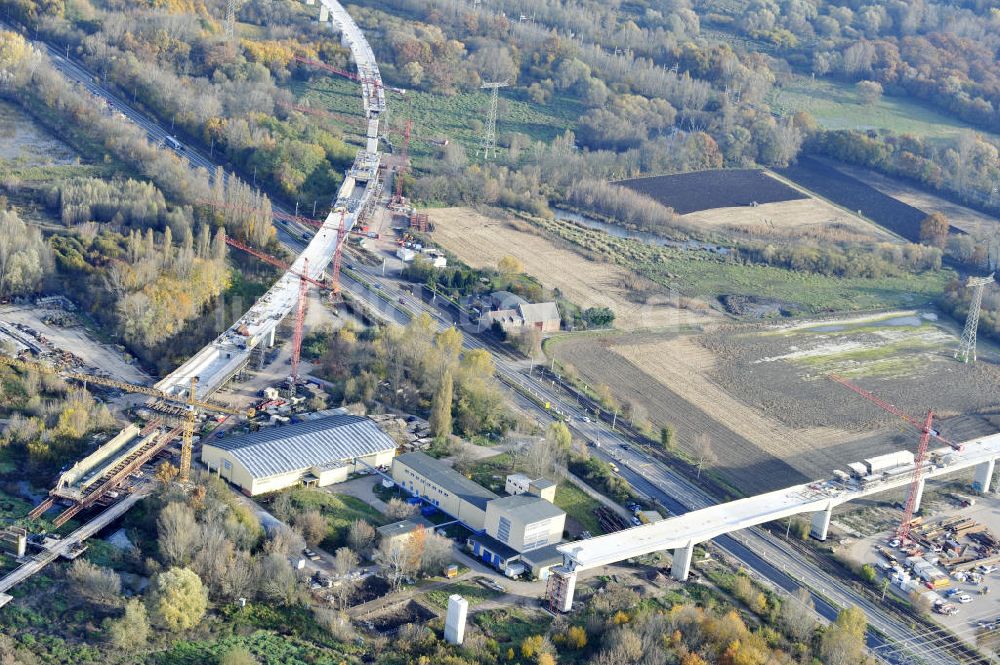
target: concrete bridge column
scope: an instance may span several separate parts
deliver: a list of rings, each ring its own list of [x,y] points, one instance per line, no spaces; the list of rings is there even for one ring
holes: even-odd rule
[[[270,329],[267,339],[266,344],[267,347],[273,347],[275,343],[275,335],[276,327]]]
[[[980,493],[986,493],[990,491],[991,482],[994,471],[995,464],[995,460],[990,460],[975,467],[975,474],[973,484],[973,488]]]
[[[912,489],[915,494],[915,499],[913,503],[913,509],[914,513],[919,512],[925,485],[926,480],[925,478],[921,478],[915,488]]]
[[[546,596],[551,610],[565,613],[571,611],[577,578],[577,573],[567,565],[561,565],[551,569],[547,583]]]
[[[671,570],[671,574],[674,579],[680,581],[685,581],[689,575],[691,562],[693,555],[694,542],[690,542],[685,546],[674,550]]]
[[[321,5],[320,8],[319,23],[326,23],[329,19],[329,9],[325,5]]]
[[[316,0],[306,0],[306,4],[311,6],[315,4]]]
[[[826,540],[832,515],[833,505],[831,502],[825,510],[815,513],[812,519],[812,524],[810,534],[813,538],[822,541]]]

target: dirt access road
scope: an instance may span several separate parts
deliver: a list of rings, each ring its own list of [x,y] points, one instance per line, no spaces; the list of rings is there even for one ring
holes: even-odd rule
[[[528,227],[510,219],[489,217],[469,208],[457,207],[429,210],[431,221],[434,225],[433,240],[468,264],[475,268],[495,267],[502,256],[513,255],[522,262],[526,273],[538,279],[546,288],[559,290],[565,298],[585,309],[591,307],[608,307],[616,314],[615,327],[625,330],[675,328],[682,325],[700,325],[721,320],[715,312],[696,312],[678,309],[669,303],[670,298],[665,289],[661,299],[642,304],[629,299],[629,289],[626,285],[631,276],[630,272],[618,266],[590,260],[573,250],[559,245],[549,238],[527,231]]]

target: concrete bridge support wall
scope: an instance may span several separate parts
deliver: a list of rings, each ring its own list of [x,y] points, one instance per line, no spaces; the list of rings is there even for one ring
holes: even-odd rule
[[[329,9],[324,5],[320,6],[319,23],[325,23],[329,21]]]
[[[832,515],[833,505],[831,502],[825,510],[815,513],[812,519],[812,524],[810,534],[813,538],[822,541],[826,540]]]
[[[675,549],[673,555],[671,574],[674,579],[680,581],[685,581],[688,577],[693,553],[694,543],[692,542],[684,547]]]
[[[981,493],[986,493],[990,491],[992,477],[994,472],[995,460],[990,460],[975,467],[975,474],[973,484],[974,489]]]
[[[913,503],[914,507],[913,509],[914,513],[919,512],[922,501],[922,496],[924,491],[926,479],[922,477],[916,486],[913,490],[916,496]]]
[[[275,343],[275,335],[276,327],[270,329],[266,342],[266,347],[273,347]]]

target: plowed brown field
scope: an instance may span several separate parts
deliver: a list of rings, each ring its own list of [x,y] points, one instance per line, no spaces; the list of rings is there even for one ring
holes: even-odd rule
[[[429,211],[430,219],[434,225],[433,240],[472,267],[495,267],[502,256],[511,255],[522,261],[526,272],[539,280],[546,288],[557,289],[570,301],[584,308],[606,306],[616,314],[615,327],[627,330],[646,328],[661,329],[685,325],[710,323],[720,320],[720,315],[712,311],[699,312],[679,309],[668,303],[668,295],[665,291],[661,299],[642,304],[631,301],[623,284],[629,279],[629,272],[619,266],[590,260],[575,251],[558,245],[550,239],[515,227],[508,220],[489,217],[469,208],[443,208]]]

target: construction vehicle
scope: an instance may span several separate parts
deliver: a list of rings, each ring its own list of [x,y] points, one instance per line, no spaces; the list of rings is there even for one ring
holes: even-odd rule
[[[916,428],[921,432],[921,437],[913,463],[913,473],[902,520],[896,532],[896,539],[904,546],[910,539],[910,532],[914,525],[913,515],[920,492],[922,472],[927,455],[930,437],[940,440],[955,450],[962,451],[962,445],[944,438],[933,427],[935,414],[929,409],[924,420],[920,421],[910,416],[893,405],[885,401],[836,374],[830,374],[831,379],[865,398],[890,413],[899,417]],[[868,471],[872,470],[872,462],[893,456],[889,455],[865,461],[869,464]]]
[[[184,408],[182,423],[179,429],[182,436],[182,441],[179,480],[187,483],[190,474],[193,433],[199,409],[231,415],[239,415],[251,419],[257,414],[253,408],[242,410],[215,403],[197,399],[196,392],[198,377],[191,377],[189,390],[186,396],[179,396],[151,387],[134,384],[114,379],[78,372],[65,370],[36,362],[8,356],[0,355],[0,362],[22,370],[36,371],[56,374],[63,378],[81,382],[85,388],[87,383],[100,385],[136,394],[142,394],[179,405]]]

